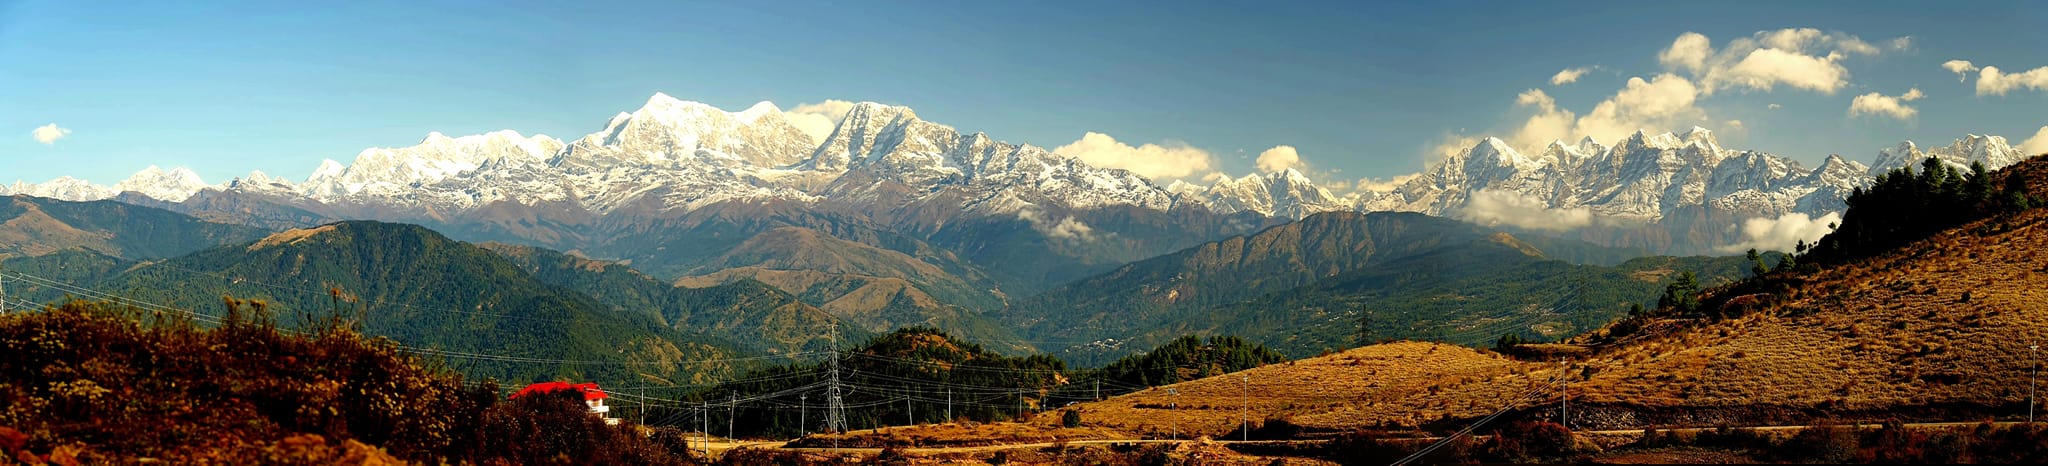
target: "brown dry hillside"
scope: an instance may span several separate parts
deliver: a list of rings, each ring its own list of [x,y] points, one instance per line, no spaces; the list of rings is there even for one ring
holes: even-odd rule
[[[1642,329],[1619,338],[1613,326],[1573,340],[1594,346],[1566,362],[1574,428],[1793,424],[1820,419],[1884,419],[1962,421],[2026,416],[2033,344],[2048,342],[2048,209],[2039,208],[1975,221],[1869,257],[1772,277],[1761,294],[1739,285],[1709,290],[1706,301],[1750,309],[1742,318],[1647,318]],[[1558,374],[1558,361],[1519,362],[1485,352],[1419,343],[1400,343],[1370,347],[1160,388],[1078,406],[1086,423],[1140,432],[1194,431],[1215,434],[1235,426],[1243,399],[1249,399],[1252,422],[1281,415],[1309,428],[1354,428],[1385,424],[1456,426],[1512,404],[1510,418],[1557,417],[1558,394],[1552,389],[1520,402],[1514,397]],[[2025,177],[2032,194],[2048,193],[2048,161],[2030,160],[1999,174]],[[1175,401],[1166,388],[1178,390],[1179,410],[1164,409]]]
[[[1242,416],[1256,423],[1275,417],[1286,417],[1305,427],[1336,430],[1387,424],[1414,426],[1447,418],[1460,419],[1486,415],[1502,407],[1497,400],[1512,399],[1554,377],[1557,366],[1522,362],[1460,346],[1417,342],[1402,342],[1369,346],[1326,356],[1305,359],[1160,387],[1070,408],[1080,411],[1084,423],[1167,438],[1177,431],[1184,437],[1221,434],[1234,429]],[[1061,412],[1041,414],[1037,422],[1058,422]]]

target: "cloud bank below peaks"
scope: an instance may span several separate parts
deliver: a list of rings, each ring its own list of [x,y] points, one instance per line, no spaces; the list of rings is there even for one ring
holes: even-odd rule
[[[1551,208],[1541,201],[1513,191],[1497,190],[1480,190],[1472,194],[1465,205],[1455,217],[1481,225],[1491,227],[1506,225],[1525,229],[1549,231],[1563,231],[1589,226],[1593,221],[1593,215],[1588,207],[1580,207],[1557,209]]]
[[[1734,253],[1748,250],[1794,252],[1796,245],[1802,242],[1811,245],[1830,232],[1842,220],[1839,213],[1830,212],[1817,218],[1801,213],[1786,214],[1775,218],[1762,217],[1746,219],[1740,227],[1742,238],[1738,243],[1719,248],[1723,252]]]

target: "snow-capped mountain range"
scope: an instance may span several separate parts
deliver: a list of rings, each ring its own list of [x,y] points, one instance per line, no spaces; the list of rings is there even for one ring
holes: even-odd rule
[[[1679,134],[1638,132],[1609,146],[1589,138],[1574,143],[1554,142],[1532,157],[1490,137],[1390,190],[1335,195],[1294,170],[1221,179],[1206,187],[1179,181],[1165,187],[1125,170],[1096,167],[1031,145],[1015,145],[920,119],[910,108],[870,103],[855,104],[823,142],[812,139],[768,101],[735,113],[657,93],[636,111],[614,115],[597,131],[571,141],[507,130],[461,137],[431,133],[413,147],[365,149],[348,164],[325,159],[307,180],[294,183],[257,172],[212,186],[187,169],[150,167],[108,188],[65,176],[45,183],[0,186],[0,194],[24,194],[70,200],[106,199],[127,192],[171,203],[183,202],[206,190],[284,197],[330,205],[362,205],[447,213],[483,208],[496,203],[575,205],[600,216],[628,206],[685,212],[721,202],[769,200],[891,208],[942,199],[973,215],[1018,215],[1050,207],[1068,210],[1122,206],[1159,211],[1198,206],[1220,214],[1241,213],[1297,218],[1324,211],[1411,211],[1458,217],[1477,195],[1512,195],[1539,209],[1583,209],[1612,222],[1656,223],[1674,209],[1701,207],[1750,216],[1838,212],[1851,189],[1869,184],[1876,174],[1932,157],[1960,167],[1981,161],[1994,170],[2026,157],[2000,137],[1969,135],[1948,146],[1923,150],[1910,141],[1880,151],[1873,167],[1832,155],[1815,169],[1769,153],[1723,148],[1710,131],[1697,127]]]

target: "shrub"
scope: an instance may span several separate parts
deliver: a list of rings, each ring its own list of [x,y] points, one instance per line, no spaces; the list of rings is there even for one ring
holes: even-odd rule
[[[1063,426],[1067,428],[1075,428],[1080,427],[1082,421],[1080,413],[1076,410],[1066,410],[1062,416],[1061,421]]]
[[[1380,465],[1393,463],[1409,455],[1412,451],[1397,444],[1382,439],[1380,433],[1363,430],[1356,430],[1338,436],[1325,445],[1326,452],[1324,456],[1336,462],[1347,465]]]
[[[1558,459],[1574,453],[1574,438],[1568,428],[1557,423],[1545,421],[1520,421],[1511,424],[1495,432],[1493,439],[1486,445],[1486,449],[1499,459],[1511,460]]]
[[[1858,433],[1852,428],[1827,422],[1823,422],[1803,430],[1787,442],[1787,446],[1797,446],[1786,451],[1796,460],[1825,463],[1844,463],[1854,458],[1861,444]]]

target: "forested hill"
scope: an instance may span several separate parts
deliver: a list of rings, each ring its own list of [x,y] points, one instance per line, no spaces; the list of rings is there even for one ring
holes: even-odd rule
[[[1604,266],[1620,253],[1581,243],[1549,239],[1533,241],[1459,221],[1410,213],[1326,213],[1243,237],[1226,239],[1128,265],[1111,272],[1066,285],[1011,308],[1004,317],[1029,331],[1027,338],[1072,342],[1066,346],[1045,348],[1078,365],[1093,366],[1187,335],[1235,335],[1267,344],[1296,358],[1356,346],[1362,334],[1369,339],[1424,339],[1481,346],[1507,333],[1533,340],[1553,340],[1593,329],[1626,314],[1631,305],[1651,305],[1666,282],[1683,271],[1693,271],[1710,285],[1745,276],[1750,263],[1740,257],[1644,257]],[[1587,264],[1553,258],[1549,249],[1596,263]]]
[[[672,329],[648,313],[618,311],[576,291],[539,281],[501,256],[466,243],[457,242],[420,226],[361,221],[280,232],[253,242],[215,248],[167,260],[129,265],[81,254],[62,255],[69,262],[97,266],[115,274],[76,286],[116,293],[118,297],[221,315],[223,296],[248,301],[251,308],[260,306],[289,327],[332,314],[359,321],[366,334],[390,337],[408,347],[443,353],[453,367],[474,376],[519,382],[560,377],[604,381],[701,381],[734,369],[726,360],[742,355],[731,344],[703,334]],[[9,286],[10,295],[50,302],[74,290],[28,284]],[[9,270],[51,269],[48,261],[27,261]]]
[[[175,256],[217,245],[247,241],[263,236],[265,232],[255,228],[202,221],[169,211],[108,201],[74,202],[20,195],[0,198],[0,258],[41,256],[69,249],[82,249],[109,256],[133,259],[152,259]]]
[[[803,302],[788,293],[756,281],[745,280],[699,288],[673,286],[616,262],[590,259],[536,247],[483,242],[480,247],[498,253],[540,281],[585,293],[618,314],[642,314],[656,319],[672,329],[733,336],[734,343],[748,350],[780,355],[829,349],[828,330],[836,325],[840,334],[853,338],[867,338],[871,333]]]

